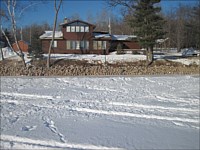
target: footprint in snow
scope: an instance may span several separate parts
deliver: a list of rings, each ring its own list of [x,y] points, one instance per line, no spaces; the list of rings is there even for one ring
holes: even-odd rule
[[[29,131],[34,130],[38,127],[36,126],[24,126],[23,128],[22,126],[22,131]]]
[[[44,123],[46,126],[47,127],[54,133],[58,135],[61,142],[66,143],[66,141],[64,135],[60,133],[56,126],[55,125],[54,121],[46,117],[41,118],[46,122]]]

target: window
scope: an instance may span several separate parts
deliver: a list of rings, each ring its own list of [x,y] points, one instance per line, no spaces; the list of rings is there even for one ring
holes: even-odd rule
[[[80,26],[80,32],[84,32],[84,26]]]
[[[76,49],[80,49],[80,41],[75,41],[76,43]]]
[[[84,42],[86,41],[80,41],[80,49],[84,49],[85,43]]]
[[[87,26],[85,26],[85,32],[89,32],[89,27]]]
[[[81,32],[79,31],[80,27],[78,26],[76,26],[76,32]]]
[[[93,41],[93,49],[97,50],[97,41]]]
[[[70,45],[71,49],[76,49],[76,41],[71,41],[71,47]]]
[[[66,48],[67,50],[71,49],[75,49],[73,50],[78,49],[82,49],[82,50],[90,48],[89,47],[89,42],[87,41],[66,41]]]
[[[66,31],[66,32],[70,32],[70,26],[67,26]]]
[[[71,49],[71,43],[70,45],[71,41],[67,41],[66,43],[66,47],[67,49]]]
[[[89,49],[89,42],[87,41],[80,41],[80,49]]]
[[[89,32],[89,26],[67,26],[66,28],[66,32]]]
[[[102,41],[102,49],[106,49],[106,41]]]
[[[93,41],[93,49],[96,50],[106,49],[106,41]]]
[[[85,49],[89,49],[89,41],[85,41]]]
[[[97,49],[102,49],[102,41],[97,41]]]
[[[71,32],[75,32],[75,26],[71,26]]]
[[[57,41],[54,40],[53,45],[53,47],[57,47]]]

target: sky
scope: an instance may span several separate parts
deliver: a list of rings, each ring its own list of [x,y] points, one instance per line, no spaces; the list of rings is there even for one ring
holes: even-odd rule
[[[102,9],[105,9],[112,13],[118,17],[121,17],[120,9],[119,7],[115,8],[110,8],[106,5],[106,1],[104,0],[63,0],[63,3],[60,10],[58,18],[58,22],[62,22],[65,17],[69,18],[75,14],[79,15],[81,19],[87,21],[87,17],[89,14],[93,14],[93,16],[94,16],[102,11]],[[47,0],[43,2],[45,3],[38,2],[40,1],[33,0],[33,3],[37,3],[37,5],[35,5],[24,10],[22,14],[19,18],[18,22],[17,22],[19,26],[24,26],[29,25],[35,23],[40,24],[46,22],[52,26],[53,25],[54,15],[54,1],[52,0]],[[178,7],[179,4],[193,5],[197,3],[198,0],[162,0],[160,4],[164,12],[165,12],[169,11],[172,7],[172,9]],[[29,1],[25,0],[18,0],[26,6]],[[0,7],[3,7],[2,3]]]

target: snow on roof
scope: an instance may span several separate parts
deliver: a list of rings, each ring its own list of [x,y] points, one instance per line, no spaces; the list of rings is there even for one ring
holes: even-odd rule
[[[110,38],[111,37],[110,34],[105,33],[107,34],[97,33],[93,33],[94,38]]]
[[[45,33],[39,37],[41,38],[39,39],[51,39],[53,34],[53,31],[45,31]],[[62,31],[55,31],[55,39],[60,39],[64,36],[63,35]]]
[[[93,33],[94,37],[97,38],[111,38],[113,40],[117,40],[121,41],[119,40],[124,41],[122,40],[126,41],[124,40],[130,40],[131,42],[132,39],[138,37],[134,35],[111,35],[107,33],[100,33],[96,32],[98,33]]]
[[[157,38],[156,43],[162,43],[168,40],[170,38],[166,38],[164,39],[158,39]]]
[[[30,43],[23,40],[19,40],[18,43],[21,42],[23,42],[25,44],[30,45]],[[11,44],[13,45],[17,44],[15,43]]]
[[[123,40],[121,41],[126,40],[133,40],[131,39],[138,37],[134,35],[112,35],[112,40]]]

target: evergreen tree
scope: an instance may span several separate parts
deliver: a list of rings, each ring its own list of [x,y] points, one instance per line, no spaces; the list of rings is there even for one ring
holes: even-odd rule
[[[192,14],[193,20],[191,22],[191,26],[195,33],[194,38],[194,42],[195,40],[196,45],[195,47],[199,49],[200,47],[200,18],[199,20],[200,16],[200,1],[197,6],[193,8],[193,10]]]
[[[10,42],[12,44],[14,41],[13,37],[12,37],[10,32],[6,29],[4,30],[6,31],[4,31]],[[1,34],[2,40],[5,44],[4,47],[8,47],[9,46],[7,41],[4,35],[1,33],[2,35]]]
[[[29,53],[36,57],[39,57],[41,54],[42,50],[40,41],[39,36],[42,34],[36,29],[35,29],[32,35],[31,42],[31,46],[29,50]]]
[[[164,21],[160,15],[158,13],[162,10],[160,9],[162,8],[153,6],[161,1],[159,0],[138,0],[136,4],[136,5],[131,6],[133,7],[135,11],[133,14],[133,18],[131,19],[130,20],[130,24],[133,29],[134,27],[134,31],[137,36],[138,36],[138,40],[141,46],[147,50],[147,54],[146,52],[147,58],[147,65],[150,65],[153,61],[153,48],[156,43],[156,40],[160,38],[164,35],[163,28]]]

